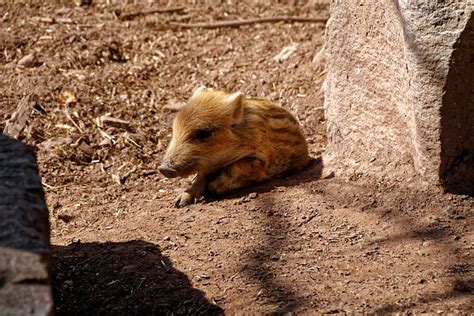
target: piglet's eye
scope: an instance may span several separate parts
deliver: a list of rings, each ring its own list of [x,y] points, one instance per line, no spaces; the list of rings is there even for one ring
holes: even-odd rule
[[[208,128],[203,128],[196,130],[196,131],[193,136],[193,139],[200,141],[206,141],[211,137],[214,132],[215,128],[211,127],[206,127]]]

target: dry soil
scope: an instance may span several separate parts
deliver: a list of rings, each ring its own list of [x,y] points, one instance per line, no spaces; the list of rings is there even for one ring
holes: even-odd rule
[[[171,26],[170,21],[189,23],[288,15],[295,16],[329,17],[327,1],[193,1],[171,4],[180,11],[161,13],[148,11],[167,6],[167,2],[144,4],[97,4],[77,6],[72,3],[3,0],[0,6],[0,125],[2,129],[24,96],[31,97],[28,123],[19,137],[36,150],[50,213],[53,259],[53,288],[57,315],[139,315],[154,314],[183,315],[254,314],[377,313],[474,313],[474,270],[473,197],[440,193],[417,183],[371,179],[356,173],[349,179],[321,176],[324,167],[319,158],[326,143],[323,110],[324,59],[318,54],[323,44],[324,23],[285,23],[255,24],[236,28],[184,29]],[[314,163],[301,173],[271,181],[222,197],[177,210],[172,201],[191,179],[166,179],[156,171],[171,134],[172,108],[184,102],[195,88],[202,84],[275,100],[299,118],[307,137]],[[285,59],[275,61],[274,57],[290,45],[297,49]]]

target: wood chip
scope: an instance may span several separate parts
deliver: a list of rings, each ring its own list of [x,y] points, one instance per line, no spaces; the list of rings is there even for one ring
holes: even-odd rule
[[[116,125],[127,125],[127,126],[131,123],[128,121],[116,118],[106,115],[102,115],[99,119],[99,127],[103,127],[105,125],[103,124]]]
[[[185,104],[184,102],[179,101],[175,99],[171,99],[163,108],[164,109],[172,112],[176,112],[180,110]]]
[[[36,54],[32,53],[22,57],[18,62],[18,66],[27,67],[31,67],[35,66],[37,60],[36,59]]]
[[[288,59],[297,49],[298,48],[298,44],[297,43],[293,43],[283,48],[280,53],[276,55],[273,59],[278,62],[281,62]]]
[[[27,123],[29,116],[30,111],[31,113],[32,103],[28,100],[30,100],[30,94],[21,99],[17,107],[16,111],[12,113],[11,117],[6,123],[4,129],[2,133],[13,138],[18,138],[25,127]]]
[[[41,143],[40,143],[39,147],[43,149],[48,150],[55,147],[59,147],[71,144],[73,140],[69,137],[60,137],[58,138],[52,139],[44,141]]]

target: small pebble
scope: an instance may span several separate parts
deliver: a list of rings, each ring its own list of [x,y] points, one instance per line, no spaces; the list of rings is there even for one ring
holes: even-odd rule
[[[34,55],[33,53],[31,54],[26,55],[19,60],[18,63],[19,66],[28,67],[33,67],[36,61],[35,53]]]
[[[253,192],[248,195],[249,199],[255,199],[257,197],[257,193]]]

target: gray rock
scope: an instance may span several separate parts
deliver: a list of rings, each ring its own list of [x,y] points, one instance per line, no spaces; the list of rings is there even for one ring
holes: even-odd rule
[[[327,119],[328,145],[324,158],[325,164],[339,174],[366,173],[377,176],[403,179],[419,176],[430,184],[474,186],[474,101],[474,64],[471,59],[474,45],[474,18],[471,3],[463,1],[423,1],[421,5],[412,1],[363,0],[358,1],[333,1],[331,5],[331,16],[327,24],[326,41],[327,78],[325,84],[325,114]]]
[[[34,155],[25,145],[0,134],[0,310],[2,315],[51,315],[53,311],[53,302],[49,280],[50,260],[50,249],[48,213]]]

